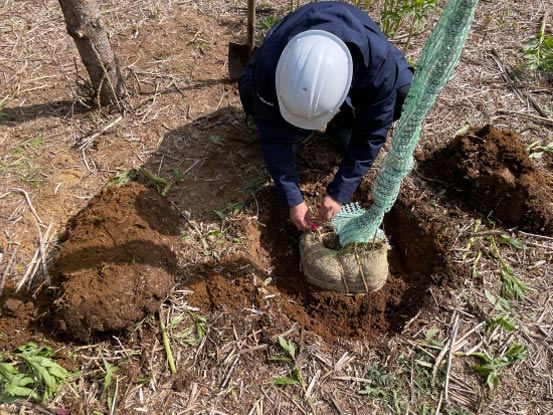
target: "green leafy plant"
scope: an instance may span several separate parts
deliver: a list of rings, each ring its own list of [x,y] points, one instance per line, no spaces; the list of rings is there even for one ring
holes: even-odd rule
[[[2,103],[0,103],[0,124],[7,116],[7,114],[3,111],[4,107],[4,104]]]
[[[267,182],[267,178],[262,176],[260,176],[255,178],[248,183],[246,185],[244,189],[246,192],[250,192],[254,193],[261,189],[265,184]]]
[[[368,11],[370,9],[371,5],[371,0],[355,0],[354,3],[355,6],[363,9],[366,11]]]
[[[268,361],[283,362],[288,364],[290,371],[290,375],[275,379],[271,384],[276,386],[295,385],[299,385],[304,391],[306,388],[306,384],[300,369],[297,365],[296,348],[293,342],[287,340],[283,337],[279,335],[278,343],[284,354],[272,355],[268,357]]]
[[[546,27],[546,20],[544,16],[539,32],[535,36],[523,42],[522,51],[526,66],[530,69],[535,69],[545,71],[549,71],[553,70],[553,36],[548,36],[545,31]]]
[[[162,340],[164,347],[167,359],[168,365],[172,374],[177,373],[177,370],[172,352],[169,335],[168,334],[167,329],[163,320],[163,315],[160,309],[159,314],[159,323],[160,331],[162,336]]]
[[[38,401],[40,399],[38,395],[34,390],[35,380],[27,374],[19,372],[17,368],[11,364],[3,362],[5,363],[0,363],[0,403],[9,403],[21,399],[31,398]],[[33,388],[29,387],[30,384]]]
[[[245,206],[245,202],[238,202],[240,203],[236,203],[230,204],[223,208],[217,209],[219,210],[214,210],[214,212],[222,221],[226,221],[230,216],[238,215],[236,214],[240,213]]]
[[[279,17],[272,15],[268,16],[263,19],[258,23],[259,27],[263,30],[268,30],[272,28],[280,19]]]
[[[409,47],[413,34],[422,29],[427,23],[429,13],[438,7],[439,0],[391,0],[385,2],[381,15],[380,25],[383,32],[390,37],[394,38],[405,21],[409,19],[409,27],[408,38],[404,50],[405,53]]]
[[[193,312],[189,312],[190,315],[194,323],[194,328],[188,328],[174,336],[175,338],[180,340],[186,344],[193,346],[199,345],[202,339],[206,336],[207,332],[207,320],[203,317]]]
[[[402,386],[402,381],[388,371],[381,365],[377,363],[372,363],[368,368],[365,376],[367,383],[363,388],[358,391],[358,394],[371,398],[377,399],[385,404],[392,414],[404,414],[407,406],[407,400],[401,390]],[[416,388],[418,385],[414,385]]]
[[[499,314],[493,316],[487,319],[487,326],[492,329],[493,329],[499,325],[507,332],[513,332],[516,328],[516,324],[514,320],[511,315],[512,311],[512,306],[510,302],[506,299],[500,296],[496,296],[486,290],[485,294],[488,299],[492,304],[494,308]]]
[[[444,345],[443,342],[436,338],[436,337],[440,332],[441,331],[437,328],[432,327],[432,328],[427,329],[424,334],[425,337],[422,343],[426,345],[441,347]]]
[[[539,158],[545,153],[553,154],[553,141],[550,142],[544,146],[538,144],[540,143],[536,141],[527,146],[527,150],[530,158]]]
[[[514,271],[503,259],[500,254],[495,238],[492,236],[489,237],[491,255],[499,262],[500,270],[500,275],[503,283],[501,290],[502,296],[510,299],[525,300],[525,292],[532,290],[529,286],[517,277]]]
[[[106,186],[110,186],[114,185],[117,186],[121,186],[130,182],[134,180],[138,173],[138,169],[131,169],[122,172],[107,181]]]
[[[31,342],[17,348],[11,357],[11,362],[4,361],[6,357],[2,356],[0,367],[0,403],[12,402],[21,399],[26,399],[30,398],[40,402],[48,399],[54,395],[59,389],[63,385],[74,375],[53,360],[54,356],[50,347],[46,346],[39,346]]]
[[[174,180],[175,180],[176,183],[179,183],[183,181],[184,179],[184,175],[182,171],[178,168],[173,168],[171,172]]]
[[[501,372],[506,368],[513,365],[518,361],[524,360],[527,356],[527,350],[525,346],[517,342],[511,342],[508,346],[504,353],[500,356],[494,357],[490,357],[486,354],[481,352],[472,353],[471,356],[475,356],[481,360],[483,364],[473,365],[472,367],[483,379],[485,385],[491,389],[495,389],[498,385]]]
[[[409,28],[408,38],[404,47],[403,51],[407,52],[409,46],[413,35],[415,32],[421,30],[426,25],[428,18],[428,14],[438,7],[439,0],[409,0],[409,5],[406,9],[406,14],[411,17],[411,24]]]
[[[113,380],[115,379],[116,375],[119,370],[118,366],[110,364],[107,360],[103,359],[104,366],[105,372],[103,380],[102,399],[106,399],[107,403],[110,413],[114,413],[115,409],[116,400],[115,391],[112,391]]]

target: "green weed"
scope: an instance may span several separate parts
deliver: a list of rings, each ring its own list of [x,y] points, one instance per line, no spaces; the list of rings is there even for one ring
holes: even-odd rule
[[[553,141],[550,142],[544,146],[539,145],[539,142],[536,141],[527,146],[527,150],[530,158],[539,158],[545,153],[553,154]]]
[[[112,385],[118,371],[119,371],[119,366],[111,365],[107,360],[103,359],[105,373],[103,378],[102,399],[106,399],[107,403],[110,413],[114,413],[116,400],[115,391],[112,391]]]
[[[230,204],[223,208],[218,209],[213,211],[223,222],[227,220],[229,217],[234,216],[241,212],[242,210],[245,206],[245,202],[238,202],[240,203],[236,203]]]
[[[435,337],[440,333],[440,329],[436,328],[433,327],[425,331],[425,337],[423,341],[423,344],[432,346],[443,347],[444,343]]]
[[[133,169],[128,170],[120,173],[116,176],[112,178],[111,178],[107,181],[106,186],[110,186],[114,185],[117,186],[121,186],[130,182],[134,180],[138,173],[138,170],[133,168]]]
[[[498,261],[500,268],[500,274],[502,281],[502,286],[501,290],[502,296],[510,299],[525,300],[525,293],[532,288],[517,277],[513,269],[505,262],[501,256],[494,236],[490,236],[488,239],[490,243],[490,252],[493,258],[494,258]]]
[[[160,309],[159,314],[159,321],[160,331],[162,336],[162,340],[166,354],[167,359],[170,370],[172,374],[177,373],[177,370],[172,352],[168,333],[164,323],[162,314]]]
[[[42,136],[41,135],[37,135],[32,139],[30,143],[32,147],[37,148],[42,146],[44,142],[44,140]]]
[[[245,191],[254,193],[261,189],[265,184],[268,180],[266,178],[262,176],[258,176],[247,183],[244,189]]]
[[[277,355],[272,355],[268,357],[268,361],[281,362],[288,364],[290,371],[290,375],[275,379],[271,384],[275,386],[296,385],[300,386],[305,392],[306,384],[300,369],[297,365],[296,354],[296,347],[293,342],[287,340],[283,337],[279,335],[278,341],[280,347],[284,353]]]
[[[509,332],[516,330],[516,324],[512,316],[512,304],[506,299],[500,296],[496,296],[486,290],[485,294],[487,298],[492,304],[495,311],[499,313],[487,319],[487,326],[492,330],[499,325],[506,331]]]
[[[173,336],[177,339],[188,345],[195,346],[199,345],[202,340],[207,334],[207,320],[203,317],[193,312],[189,312],[190,315],[194,323],[195,329],[189,328]]]
[[[1,123],[7,118],[7,114],[3,111],[4,107],[4,104],[2,103],[0,103],[0,123]]]
[[[173,168],[171,172],[174,180],[177,183],[179,183],[183,181],[184,179],[184,175],[182,171],[178,168]]]
[[[385,2],[381,15],[380,27],[387,36],[394,38],[405,21],[409,21],[409,27],[408,38],[404,47],[404,53],[406,53],[410,44],[413,34],[422,29],[426,24],[429,14],[438,7],[439,0],[391,0]]]
[[[409,47],[412,37],[415,32],[423,29],[427,22],[429,13],[438,7],[439,0],[411,0],[409,6],[407,7],[406,14],[411,17],[411,24],[409,28],[408,38],[405,45],[403,49],[404,53],[406,53]]]
[[[146,168],[139,168],[138,170],[145,178],[149,180],[148,184],[156,188],[162,196],[167,196],[171,187],[172,183],[164,178],[159,176],[155,174],[150,170]]]
[[[388,409],[394,415],[404,414],[408,403],[408,398],[403,390],[405,386],[400,378],[395,376],[378,363],[372,363],[368,368],[365,376],[367,383],[363,388],[358,391],[358,394],[371,398],[380,400]],[[410,366],[407,364],[407,368]]]
[[[69,380],[74,374],[68,371],[54,360],[54,356],[50,347],[46,346],[39,346],[31,342],[17,348],[14,353],[10,356],[11,362],[7,362],[5,356],[0,356],[2,362],[0,362],[0,403],[14,402],[20,399],[32,399],[38,401],[44,401],[55,395],[59,388]]]
[[[504,369],[515,364],[518,361],[524,360],[527,356],[527,350],[525,346],[517,342],[513,342],[507,346],[506,350],[502,355],[495,357],[491,357],[481,352],[476,352],[471,355],[480,359],[484,363],[477,365],[473,365],[472,368],[483,378],[485,385],[491,389],[495,389],[498,385],[500,375]]]
[[[534,37],[523,42],[522,51],[526,66],[530,69],[546,71],[550,71],[553,70],[553,36],[549,36],[545,34],[546,24],[546,20],[544,16],[539,32]]]
[[[273,15],[269,16],[268,16],[261,20],[258,24],[261,30],[268,30],[272,28],[280,19],[279,17]]]

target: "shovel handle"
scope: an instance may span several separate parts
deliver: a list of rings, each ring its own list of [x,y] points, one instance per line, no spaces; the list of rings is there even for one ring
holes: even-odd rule
[[[256,9],[256,0],[248,0],[248,5],[247,28],[247,41],[250,57],[252,54],[254,49],[255,43],[255,31]]]

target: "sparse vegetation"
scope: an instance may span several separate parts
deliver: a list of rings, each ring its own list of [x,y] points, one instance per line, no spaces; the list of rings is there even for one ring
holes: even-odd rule
[[[59,3],[47,2],[4,2],[0,14],[0,187],[0,292],[0,413],[33,415],[87,413],[240,414],[354,414],[467,415],[479,412],[517,413],[524,409],[547,413],[549,382],[550,274],[552,235],[523,218],[512,224],[496,216],[512,194],[506,190],[491,208],[479,210],[468,205],[469,195],[484,202],[497,190],[462,189],[456,200],[457,184],[445,177],[447,168],[422,170],[424,161],[432,162],[437,151],[460,135],[470,134],[484,121],[521,133],[534,167],[549,179],[553,150],[550,115],[552,70],[545,70],[552,23],[541,2],[481,2],[459,66],[425,121],[415,167],[404,183],[384,229],[390,237],[390,276],[384,289],[374,294],[339,296],[311,289],[303,279],[298,258],[298,237],[266,171],[251,116],[246,126],[236,84],[228,82],[226,43],[245,39],[246,3],[218,1],[179,2],[106,1],[101,11],[115,52],[120,58],[128,90],[119,124],[111,121],[120,106],[91,108],[89,82],[73,45],[60,30]],[[99,280],[76,294],[106,294],[98,308],[116,310],[110,324],[140,311],[139,322],[120,330],[93,333],[84,344],[68,341],[58,311],[65,299],[48,300],[62,290],[53,269],[58,251],[72,263],[67,268],[76,275],[90,270]],[[408,50],[410,61],[416,61],[429,29],[445,2],[400,0],[380,2],[356,0],[376,21],[394,31],[393,43]],[[304,198],[316,217],[318,204],[342,159],[319,132],[297,152],[297,168]],[[102,211],[105,217],[87,209],[106,184],[121,185],[134,180],[168,196],[160,199],[151,191],[141,191],[144,203],[119,203]],[[258,32],[266,31],[301,2],[258,2]],[[131,308],[132,294],[159,286],[161,275],[169,275],[168,290]],[[370,189],[380,157],[354,197],[364,208],[373,205]],[[483,153],[466,160],[467,175],[483,173]],[[70,239],[86,216],[98,233],[82,233],[78,243]],[[518,181],[518,169],[509,167],[489,176]],[[36,352],[34,368],[20,356]],[[112,291],[98,288],[114,274]],[[503,78],[514,68],[520,71],[511,83]],[[40,271],[44,254],[51,281]],[[18,187],[28,192],[28,200],[11,190]],[[487,53],[495,49],[503,69]],[[544,185],[539,196],[550,197],[550,188]],[[523,202],[534,208],[535,194]],[[111,188],[109,192],[120,196],[124,189]],[[544,112],[529,104],[531,97]],[[136,285],[124,285],[136,275]]]
[[[63,384],[67,383],[74,375],[68,371],[54,360],[54,356],[50,347],[46,346],[39,346],[34,343],[28,343],[19,347],[11,355],[1,355],[0,370],[0,403],[7,403],[22,399],[32,399],[36,401],[45,401],[54,396]]]
[[[381,16],[380,25],[383,32],[393,39],[398,33],[401,27],[405,24],[409,26],[407,40],[403,49],[405,53],[409,48],[410,43],[412,38],[415,33],[423,29],[426,24],[428,17],[438,6],[438,0],[392,0],[384,3],[384,7]]]
[[[503,353],[495,357],[491,357],[482,352],[476,352],[470,355],[479,358],[483,363],[474,365],[472,367],[484,380],[485,385],[491,389],[497,388],[500,380],[500,376],[504,369],[515,364],[519,361],[524,360],[527,356],[527,351],[525,346],[517,342],[511,342]]]
[[[540,29],[535,36],[525,41],[523,44],[522,50],[526,66],[530,69],[545,71],[553,71],[553,36],[546,34],[546,18],[544,17],[541,24]]]
[[[284,354],[272,355],[268,357],[269,361],[286,363],[289,367],[290,372],[289,376],[280,377],[272,381],[272,385],[278,386],[297,385],[305,391],[306,385],[301,369],[297,365],[296,347],[293,342],[290,341],[279,335],[278,343]]]

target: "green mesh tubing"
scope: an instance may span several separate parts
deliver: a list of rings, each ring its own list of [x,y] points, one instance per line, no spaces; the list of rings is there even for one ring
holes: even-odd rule
[[[413,168],[413,153],[420,136],[422,124],[428,112],[434,104],[440,91],[448,81],[457,65],[473,19],[478,0],[450,0],[445,7],[421,54],[410,91],[403,106],[402,113],[392,137],[392,148],[383,160],[381,168],[378,172],[371,190],[373,202],[368,210],[364,210],[357,204],[344,205],[331,222],[342,247],[350,243],[365,243],[386,237],[380,227],[384,216],[394,204],[398,196],[402,180]]]

